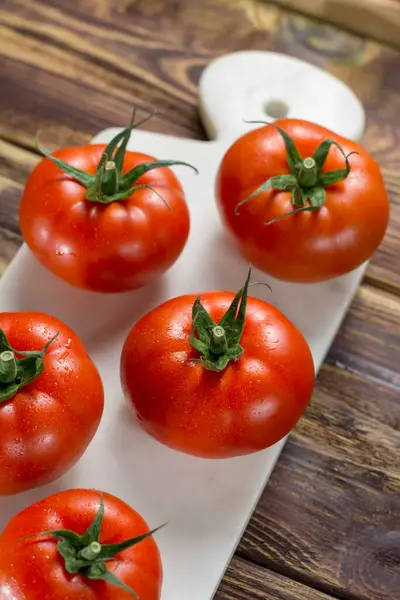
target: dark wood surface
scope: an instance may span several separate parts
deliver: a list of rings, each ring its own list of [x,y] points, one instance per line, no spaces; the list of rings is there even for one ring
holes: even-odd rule
[[[329,22],[363,35],[371,37],[393,45],[398,48],[400,47],[400,0],[275,0],[271,0],[276,4],[317,17],[323,21]]]
[[[128,122],[133,103],[143,110],[157,108],[157,116],[146,126],[152,130],[201,139],[205,136],[197,112],[196,86],[202,70],[214,57],[238,49],[271,49],[298,56],[324,67],[350,85],[364,103],[369,120],[363,144],[380,161],[392,202],[391,222],[384,242],[373,258],[365,279],[321,371],[313,402],[288,442],[219,590],[217,600],[328,600],[335,597],[350,600],[398,600],[400,596],[400,157],[400,54],[393,49],[254,0],[44,0],[3,0],[0,8],[0,267],[3,271],[20,244],[17,211],[23,183],[38,159],[33,142],[39,128],[41,142],[50,148],[89,140],[94,133],[109,125],[123,126]]]

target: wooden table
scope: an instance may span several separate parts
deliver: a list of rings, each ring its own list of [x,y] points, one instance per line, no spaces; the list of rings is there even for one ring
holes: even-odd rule
[[[317,388],[309,410],[293,432],[218,592],[217,599],[328,600],[335,597],[350,600],[395,600],[400,598],[400,298],[400,52],[254,0],[2,0],[0,14],[1,87],[0,92],[0,261],[3,270],[21,244],[17,211],[24,180],[39,159],[33,143],[37,131],[41,128],[41,142],[49,148],[88,141],[96,132],[109,125],[124,126],[129,120],[133,104],[144,110],[157,108],[158,114],[147,126],[153,130],[200,139],[205,137],[198,117],[196,87],[203,68],[216,56],[238,49],[272,49],[301,57],[325,68],[348,83],[364,103],[369,118],[364,144],[381,164],[392,201],[392,219],[384,242],[373,258],[348,315],[320,373]]]

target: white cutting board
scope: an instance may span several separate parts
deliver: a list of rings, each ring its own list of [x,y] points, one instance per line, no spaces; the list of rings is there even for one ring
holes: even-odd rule
[[[241,52],[226,56],[212,63],[205,72],[200,83],[201,113],[212,142],[195,141],[139,131],[133,133],[129,147],[165,159],[182,159],[198,167],[200,175],[196,177],[189,168],[175,168],[185,189],[191,213],[192,225],[189,241],[183,255],[166,275],[144,289],[130,293],[108,296],[73,289],[40,266],[23,245],[0,281],[0,311],[36,310],[49,313],[63,320],[80,335],[99,369],[105,385],[106,411],[98,433],[85,455],[73,470],[56,483],[12,498],[0,498],[0,531],[15,513],[30,503],[59,490],[76,487],[94,487],[117,495],[142,513],[152,528],[167,521],[169,525],[156,535],[164,565],[164,582],[162,600],[211,600],[284,444],[284,440],[268,450],[250,456],[227,460],[203,460],[180,454],[160,445],[139,428],[124,403],[119,377],[119,359],[123,342],[130,328],[144,313],[169,298],[180,294],[218,289],[237,291],[244,281],[248,266],[225,239],[215,205],[213,189],[216,170],[224,152],[233,139],[253,126],[244,124],[243,119],[272,119],[265,114],[265,106],[275,114],[286,106],[290,116],[313,120],[353,139],[359,139],[365,126],[363,109],[352,93],[341,83],[326,73],[298,60],[265,52]],[[262,286],[252,288],[251,293],[277,305],[304,333],[310,345],[317,370],[329,348],[363,273],[362,268],[346,276],[321,285],[283,284],[254,270],[253,280],[269,281],[272,293]],[[119,130],[110,128],[96,136],[94,141],[107,143]]]

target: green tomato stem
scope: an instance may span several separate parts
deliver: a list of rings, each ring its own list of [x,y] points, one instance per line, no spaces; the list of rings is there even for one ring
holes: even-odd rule
[[[17,363],[13,352],[9,350],[6,350],[0,353],[0,383],[10,383],[14,381],[16,377],[17,371]]]
[[[217,325],[212,329],[211,334],[210,351],[214,354],[218,355],[226,353],[228,349],[228,345],[226,335],[224,328],[219,325]]]
[[[96,541],[94,541],[80,551],[79,554],[83,559],[91,561],[96,559],[100,553],[102,548],[100,544]]]
[[[308,157],[302,161],[302,162],[297,179],[300,187],[306,188],[310,188],[316,185],[318,175],[318,167],[314,158]]]
[[[118,190],[119,182],[118,171],[116,167],[116,163],[112,160],[106,162],[104,172],[101,183],[101,193],[106,196],[111,196],[118,193],[119,189]]]
[[[52,344],[59,334],[58,331],[46,344],[42,350],[31,350],[25,351],[21,349],[15,350],[12,348],[3,330],[0,327],[0,404],[13,398],[19,389],[29,384],[39,377],[44,370],[44,356],[50,345]],[[24,357],[16,361],[15,354]]]

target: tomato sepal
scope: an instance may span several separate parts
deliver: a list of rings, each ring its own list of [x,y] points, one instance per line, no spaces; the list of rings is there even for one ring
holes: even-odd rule
[[[303,159],[293,139],[280,127],[276,125],[272,125],[277,129],[281,135],[283,139],[285,145],[287,162],[289,166],[291,172],[296,175],[302,167]]]
[[[190,345],[200,353],[200,361],[207,370],[222,372],[231,361],[238,361],[243,354],[244,350],[240,343],[244,328],[249,284],[251,275],[251,268],[250,268],[244,285],[237,293],[228,309],[217,325],[201,303],[201,296],[197,298],[192,309],[192,325],[190,335]]]
[[[54,156],[42,148],[36,142],[36,147],[42,156],[50,160],[66,174],[83,185],[86,188],[90,188],[94,184],[96,177],[69,164]]]
[[[279,176],[274,176],[269,179],[260,186],[251,194],[244,199],[236,205],[235,210],[235,214],[239,214],[239,210],[242,205],[246,203],[254,197],[260,193],[269,189],[275,189],[281,191],[291,191],[295,193],[301,190],[300,189],[296,177],[293,175],[277,175]]]
[[[44,357],[47,350],[59,334],[58,331],[46,344],[41,351],[28,351],[16,350],[12,348],[4,331],[0,329],[0,404],[13,398],[19,389],[33,382],[44,370]],[[21,359],[16,359],[16,354],[25,357]]]
[[[197,168],[190,164],[182,161],[168,160],[159,160],[155,161],[147,162],[139,164],[130,171],[123,176],[121,182],[121,187],[129,188],[141,177],[148,172],[154,169],[158,168],[174,166],[185,166],[189,167],[194,170],[195,173],[198,174]]]
[[[148,189],[152,191],[156,195],[160,198],[170,212],[172,210],[166,201],[161,194],[150,185],[146,184],[139,184],[135,185],[127,191],[116,194],[108,198],[105,203],[113,202],[118,201],[122,201],[130,197],[139,189]]]
[[[100,500],[99,509],[94,520],[82,536],[73,531],[65,529],[54,530],[36,533],[19,539],[20,542],[33,537],[42,536],[52,537],[58,540],[57,549],[64,560],[64,567],[69,574],[78,574],[93,580],[102,580],[126,591],[137,599],[138,597],[135,591],[121,581],[115,574],[108,570],[105,562],[117,560],[117,555],[125,550],[134,546],[151,536],[165,525],[163,525],[146,533],[116,544],[100,544],[100,537],[104,515],[104,501],[103,496],[100,492]]]
[[[121,581],[115,574],[108,570],[104,563],[100,563],[93,565],[89,568],[85,570],[83,574],[88,578],[96,580],[100,579],[125,591],[132,595],[137,600],[141,600],[136,592]]]
[[[287,164],[292,174],[275,175],[271,177],[253,192],[238,203],[233,211],[238,215],[240,207],[262,192],[272,188],[281,191],[292,191],[291,198],[295,209],[265,223],[266,225],[270,225],[286,217],[302,212],[314,212],[324,205],[326,198],[325,188],[338,183],[347,178],[351,170],[349,159],[351,155],[359,153],[354,151],[346,155],[339,143],[329,137],[322,141],[312,156],[303,159],[293,139],[278,125],[271,124],[278,130],[282,137],[285,145]],[[335,170],[327,172],[322,172],[330,150],[332,146],[337,147],[345,159],[345,168]],[[265,125],[271,125],[262,121],[246,121],[250,123],[257,123]]]
[[[149,185],[135,185],[138,180],[149,171],[159,168],[181,165],[192,168],[198,174],[197,168],[186,162],[174,160],[157,160],[139,164],[123,175],[123,169],[126,150],[132,131],[151,117],[147,117],[138,123],[134,124],[135,111],[133,111],[130,126],[119,133],[109,142],[101,156],[95,174],[87,173],[54,156],[39,146],[36,139],[36,147],[43,156],[49,159],[66,174],[86,188],[85,200],[102,204],[126,200],[138,189],[145,187],[156,193],[169,208],[163,197]]]
[[[279,216],[265,223],[265,225],[270,225],[287,217],[288,216],[301,212],[314,212],[318,210],[325,203],[326,197],[326,192],[324,188],[317,188],[317,187],[307,191],[301,190],[301,194],[303,201],[299,206],[298,201],[292,201],[296,207],[293,211],[290,211]],[[311,205],[304,205],[309,200]]]

